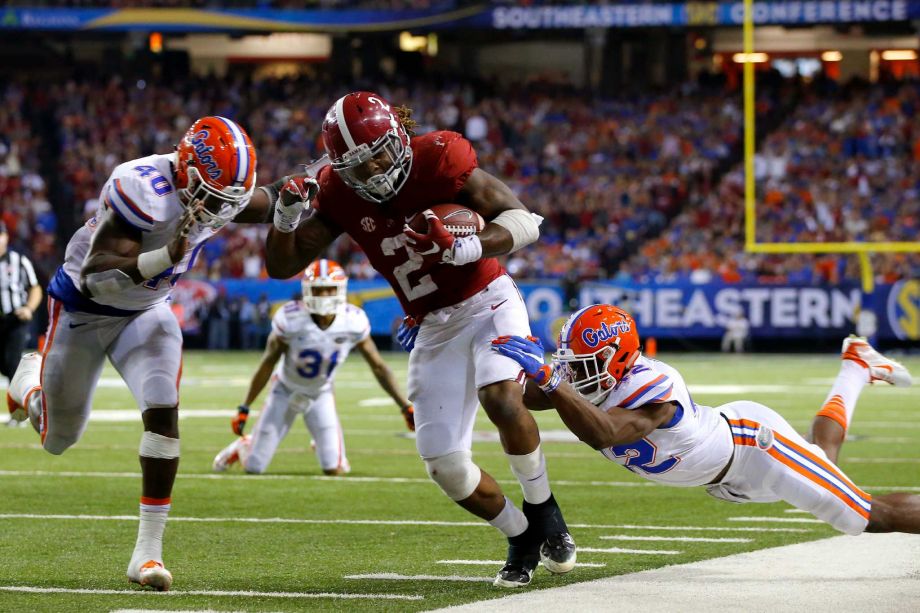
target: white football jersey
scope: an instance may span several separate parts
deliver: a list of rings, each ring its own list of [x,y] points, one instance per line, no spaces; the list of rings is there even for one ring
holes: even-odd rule
[[[118,215],[125,223],[141,231],[142,240],[141,252],[149,252],[166,245],[173,237],[184,210],[174,186],[172,164],[176,154],[148,156],[127,162],[116,167],[103,187],[99,198],[100,207],[95,216],[75,233],[67,245],[63,270],[75,288],[80,288],[80,272],[90,248],[93,236],[102,215]],[[95,303],[130,311],[143,310],[166,300],[179,277],[194,265],[195,258],[206,240],[215,234],[216,230],[195,223],[188,237],[188,250],[181,261],[155,277],[115,295],[92,298]]]
[[[663,425],[637,442],[600,450],[605,457],[648,479],[678,486],[697,486],[711,482],[731,458],[733,450],[731,431],[725,419],[713,408],[694,404],[683,378],[676,369],[660,361],[640,356],[634,365],[620,381],[599,408],[606,410],[615,407],[631,410],[653,403],[672,402],[680,405],[671,422]]]
[[[344,361],[355,345],[370,335],[370,322],[364,311],[356,306],[348,304],[340,308],[331,325],[323,330],[315,322],[301,301],[290,301],[279,308],[272,320],[272,331],[287,344],[287,351],[275,369],[275,374],[284,385],[311,398],[316,398],[323,392],[332,388],[336,367]]]

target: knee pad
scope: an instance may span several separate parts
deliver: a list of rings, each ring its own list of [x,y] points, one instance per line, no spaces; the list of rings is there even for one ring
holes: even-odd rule
[[[481,478],[481,469],[471,461],[471,451],[463,450],[434,458],[424,460],[430,478],[454,501],[458,501],[468,498],[476,490]]]
[[[157,459],[175,459],[179,457],[180,447],[179,439],[164,436],[153,432],[145,431],[142,435],[139,451],[139,455],[143,457]]]

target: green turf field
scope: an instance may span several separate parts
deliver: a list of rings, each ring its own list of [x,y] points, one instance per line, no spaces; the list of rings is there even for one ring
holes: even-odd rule
[[[505,542],[498,532],[451,503],[428,478],[395,406],[388,403],[360,358],[351,358],[338,373],[337,398],[353,473],[343,478],[321,477],[304,424],[296,423],[265,477],[210,473],[213,455],[232,440],[228,419],[243,396],[257,353],[186,353],[182,391],[182,457],[164,549],[166,565],[176,577],[169,594],[143,592],[128,585],[124,575],[137,530],[139,419],[130,412],[132,400],[112,369],[107,369],[94,403],[97,416],[80,443],[59,458],[42,451],[32,428],[0,428],[0,611],[109,611],[123,608],[144,609],[247,611],[330,610],[421,610],[497,597],[507,592],[490,585],[505,555]],[[555,492],[580,549],[579,562],[588,564],[561,578],[539,570],[530,589],[547,588],[606,576],[830,536],[834,531],[780,505],[735,505],[711,499],[703,491],[650,485],[580,443],[561,441],[564,428],[553,412],[537,413]],[[736,399],[754,399],[778,410],[803,432],[822,402],[839,366],[836,356],[724,356],[680,354],[661,357],[681,370],[699,404],[717,405]],[[840,466],[869,492],[883,493],[902,485],[920,492],[920,403],[917,390],[876,386],[864,390]],[[479,465],[494,475],[518,503],[522,498],[488,420],[480,413],[474,452]],[[406,374],[406,357],[396,353],[387,357],[402,381]],[[11,586],[89,590],[34,593],[8,591]],[[196,411],[223,409],[223,417],[195,415]],[[920,359],[910,358],[905,365],[920,374]]]

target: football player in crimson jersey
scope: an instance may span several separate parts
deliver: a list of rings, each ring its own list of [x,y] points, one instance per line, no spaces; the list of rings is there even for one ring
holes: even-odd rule
[[[410,338],[409,397],[415,408],[417,447],[431,478],[451,498],[468,511],[488,521],[509,538],[508,557],[494,584],[512,588],[528,584],[540,560],[550,572],[563,573],[573,569],[577,551],[550,488],[537,425],[522,402],[522,370],[516,362],[489,350],[491,340],[503,334],[528,335],[528,315],[519,291],[495,258],[522,248],[539,238],[539,224],[506,185],[477,166],[477,158],[469,142],[455,132],[440,131],[412,138],[408,108],[395,108],[376,93],[358,92],[341,97],[330,109],[323,124],[323,139],[330,162],[315,177],[320,194],[310,203],[316,184],[298,179],[282,188],[286,194],[301,193],[304,198],[294,203],[289,197],[279,199],[267,245],[267,266],[271,277],[286,278],[296,275],[344,232],[360,245],[374,267],[390,282],[410,320],[419,323],[403,331]],[[506,497],[493,478],[472,462],[471,443],[475,415],[480,402],[499,431],[510,465],[524,492],[523,512]],[[437,203],[458,203],[475,210],[488,222],[480,235],[455,239],[437,218],[430,218],[426,234],[410,231],[405,224],[411,217]],[[300,215],[311,205],[315,212],[298,227]]]
[[[182,339],[179,325],[166,302],[177,279],[192,266],[204,243],[245,209],[256,186],[256,153],[246,132],[231,120],[214,115],[197,120],[180,141],[174,153],[148,156],[118,164],[101,190],[99,211],[69,239],[64,262],[48,287],[50,320],[43,353],[25,355],[9,386],[8,400],[12,417],[20,421],[28,418],[40,433],[43,449],[59,456],[80,439],[89,419],[93,394],[107,358],[118,371],[133,394],[141,412],[144,430],[139,448],[142,482],[138,538],[126,573],[132,582],[167,591],[173,578],[162,562],[162,542],[179,460],[178,405]]]
[[[810,441],[804,439],[778,412],[752,401],[734,401],[715,408],[696,404],[679,372],[667,364],[641,355],[639,334],[631,314],[613,305],[590,305],[573,314],[561,329],[553,367],[544,364],[544,347],[534,337],[503,337],[493,341],[494,351],[517,360],[535,385],[527,385],[526,402],[535,409],[555,408],[568,428],[580,439],[612,461],[649,480],[680,487],[704,487],[712,497],[737,503],[784,501],[823,520],[841,532],[854,535],[866,532],[897,532],[920,533],[920,496],[897,492],[872,497],[860,489],[835,465],[859,396],[868,383],[880,382],[902,387],[912,385],[911,375],[902,365],[881,355],[862,337],[851,336],[843,341],[840,370],[824,404],[813,419]]]

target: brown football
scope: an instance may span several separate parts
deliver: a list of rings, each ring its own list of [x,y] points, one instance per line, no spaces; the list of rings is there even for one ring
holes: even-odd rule
[[[449,233],[457,237],[471,236],[480,232],[485,227],[485,220],[476,212],[459,204],[439,204],[429,208],[441,221]],[[411,229],[420,233],[425,233],[428,229],[428,223],[422,211],[412,217],[408,224]]]

